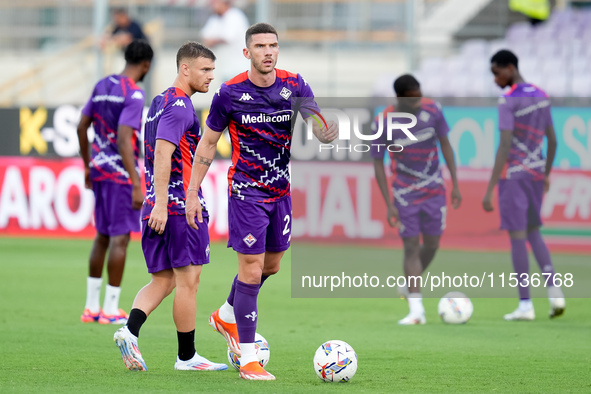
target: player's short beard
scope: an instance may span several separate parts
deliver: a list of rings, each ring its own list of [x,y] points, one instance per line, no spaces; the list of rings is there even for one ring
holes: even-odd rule
[[[261,62],[257,62],[253,61],[253,65],[256,70],[260,73],[264,75],[271,73],[274,69],[276,64],[276,62],[274,62],[273,67],[268,71],[263,70],[262,65],[266,58],[264,58]]]

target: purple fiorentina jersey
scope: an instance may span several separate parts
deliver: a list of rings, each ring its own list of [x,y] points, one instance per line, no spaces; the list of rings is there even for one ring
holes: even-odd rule
[[[374,159],[382,159],[387,149],[384,145],[396,144],[403,146],[403,152],[391,153],[392,170],[395,175],[393,183],[395,201],[402,206],[407,206],[411,204],[417,204],[429,198],[439,195],[445,195],[444,183],[439,166],[437,142],[439,138],[447,136],[449,129],[441,110],[440,104],[428,98],[422,98],[420,110],[416,114],[417,124],[408,130],[417,138],[417,141],[410,140],[402,130],[396,129],[392,131],[392,141],[387,141],[387,120],[388,114],[396,111],[394,106],[387,107],[383,112],[381,118],[376,117],[372,127],[375,132],[381,121],[383,129],[382,136],[372,144],[371,154]],[[404,119],[399,123],[408,123],[408,119]]]
[[[171,87],[153,99],[146,120],[144,141],[145,149],[145,172],[146,196],[142,210],[142,220],[148,220],[155,202],[154,175],[154,155],[157,138],[168,141],[177,146],[172,156],[170,178],[168,188],[168,215],[184,215],[186,191],[190,181],[193,159],[196,148],[200,138],[200,125],[189,96],[180,89]],[[208,215],[200,188],[198,195],[203,208],[203,217]]]
[[[526,83],[520,83],[512,86],[509,92],[503,95],[499,100],[499,129],[513,132],[512,142],[507,162],[501,175],[501,179],[521,179],[544,180],[545,161],[542,153],[543,141],[546,129],[552,125],[551,109],[550,100],[544,91],[533,85]]]
[[[315,111],[319,112],[311,89],[300,75],[276,69],[276,82],[268,87],[258,87],[249,80],[247,71],[222,84],[214,96],[206,125],[214,131],[221,132],[228,126],[232,144],[232,163],[228,175],[230,197],[265,202],[272,202],[290,195],[290,178],[288,166],[290,159],[290,150],[292,135],[292,117],[297,115],[292,107],[292,97],[310,97],[306,105],[310,107],[308,111],[302,111],[302,116],[307,117]]]
[[[136,171],[140,172],[137,163],[139,151],[139,133],[144,105],[144,93],[131,78],[119,75],[111,75],[99,81],[96,85],[90,98],[82,111],[84,115],[92,118],[95,132],[95,136],[92,146],[92,157],[90,163],[90,175],[92,181],[111,181],[122,184],[132,184],[128,173],[124,168],[117,144],[118,126],[123,125],[131,127],[135,130],[132,140],[132,145],[134,153]]]

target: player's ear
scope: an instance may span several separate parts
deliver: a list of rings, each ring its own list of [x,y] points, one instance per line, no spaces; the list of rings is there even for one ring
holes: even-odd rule
[[[249,54],[249,49],[247,48],[243,48],[243,54],[245,58],[250,59],[251,59],[250,52]]]

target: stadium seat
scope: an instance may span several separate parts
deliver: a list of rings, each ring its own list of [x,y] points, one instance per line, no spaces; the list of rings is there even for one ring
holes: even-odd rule
[[[545,81],[543,86],[540,87],[547,92],[551,97],[569,97],[568,90],[568,80],[567,76],[563,73],[556,74],[544,75],[543,80]]]

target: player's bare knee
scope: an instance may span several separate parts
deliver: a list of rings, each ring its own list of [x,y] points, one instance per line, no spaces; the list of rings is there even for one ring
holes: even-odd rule
[[[432,237],[434,236],[424,236],[423,241],[423,247],[425,251],[431,252],[435,252],[437,251],[439,247],[440,237],[438,236]]]
[[[115,236],[110,238],[109,247],[112,249],[126,249],[129,243],[130,239],[130,234],[125,234],[123,235]]]
[[[266,264],[263,270],[263,275],[268,276],[270,276],[278,273],[280,269],[280,264],[278,261],[277,263],[271,266],[267,266]]]
[[[404,252],[406,256],[418,255],[420,251],[420,245],[419,238],[418,236],[416,237],[412,237],[404,238],[403,241],[404,248]]]

